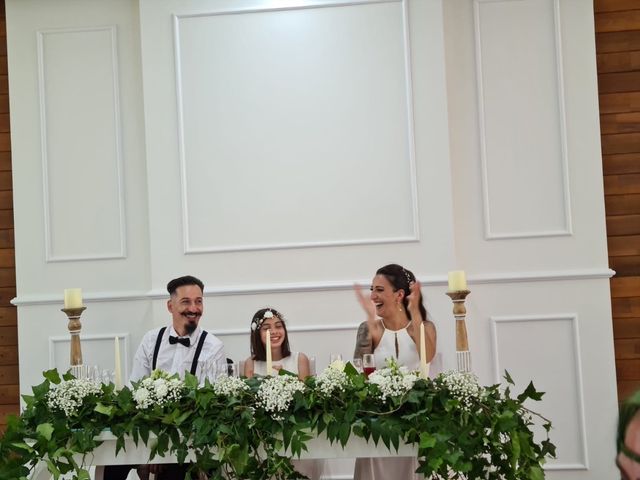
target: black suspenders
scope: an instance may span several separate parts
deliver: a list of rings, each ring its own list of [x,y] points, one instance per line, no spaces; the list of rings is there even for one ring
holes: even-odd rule
[[[193,360],[190,373],[195,376],[198,363],[198,361],[204,342],[205,339],[207,335],[207,332],[203,330],[200,336],[200,337]]]
[[[161,328],[158,334],[156,341],[153,357],[152,367],[152,371],[156,369],[157,359],[163,335],[167,327],[166,326]]]
[[[208,333],[208,332],[203,330],[200,336],[199,340],[194,356],[190,372],[191,374],[195,375],[197,368],[199,357],[204,344],[205,339]],[[163,335],[167,327],[166,326],[161,328],[158,334],[156,341],[153,355],[152,366],[152,371],[156,369],[157,359],[159,351],[162,341]]]

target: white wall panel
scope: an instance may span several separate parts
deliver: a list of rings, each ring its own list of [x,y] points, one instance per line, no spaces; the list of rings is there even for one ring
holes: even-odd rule
[[[80,28],[39,31],[38,36],[40,114],[44,183],[46,255],[48,261],[108,258],[119,258],[125,255],[125,231],[121,144],[120,104],[116,30],[115,26],[96,28]]]
[[[477,56],[483,192],[486,238],[509,238],[560,235],[571,233],[563,89],[559,23],[556,19],[558,0],[475,0],[475,23]]]
[[[505,369],[516,378],[531,380],[539,391],[545,392],[544,403],[539,407],[531,403],[530,408],[548,418],[553,417],[553,441],[558,450],[557,458],[549,461],[548,469],[588,469],[584,409],[582,366],[579,351],[580,340],[579,336],[578,319],[575,314],[552,314],[550,315],[531,315],[499,317],[492,317],[494,348],[495,382],[501,382]],[[540,430],[538,438],[545,434]]]
[[[114,334],[129,336],[128,362],[146,330],[169,323],[164,286],[169,279],[190,272],[206,281],[203,327],[223,338],[228,356],[237,360],[248,356],[250,316],[260,307],[273,306],[286,314],[293,347],[316,357],[318,370],[325,366],[331,353],[352,354],[355,329],[364,316],[351,290],[354,280],[367,286],[376,268],[391,261],[407,265],[423,282],[423,294],[438,327],[438,345],[445,368],[454,366],[454,322],[446,289],[446,271],[462,267],[469,273],[468,329],[474,369],[484,384],[495,381],[495,369],[508,369],[520,385],[531,379],[547,394],[540,406],[556,425],[551,438],[560,444],[559,459],[549,465],[549,480],[597,480],[613,477],[615,386],[598,126],[592,4],[581,0],[462,1],[432,0],[138,0],[7,0],[18,299],[21,391],[41,381],[41,370],[66,362],[67,320],[61,311],[63,287],[82,286],[88,307],[82,318],[87,362],[109,363]],[[122,172],[114,151],[118,136],[116,110],[120,90]],[[348,479],[351,464],[329,465],[327,472]],[[66,182],[79,185],[75,204],[67,197]],[[73,209],[79,221],[67,223],[67,209]],[[88,232],[66,234],[77,223]],[[560,311],[579,318],[579,337],[573,321]],[[45,218],[50,224],[51,242],[45,235]],[[65,97],[72,103],[66,111],[59,102]],[[75,75],[67,85],[62,79],[71,71]],[[124,225],[116,215],[125,208]],[[38,38],[42,41],[39,73]],[[83,135],[71,137],[71,126]]]
[[[444,273],[452,262],[452,230],[445,99],[442,44],[439,2],[387,1],[294,1],[286,4],[256,0],[240,4],[231,1],[187,2],[167,0],[141,3],[143,70],[156,73],[145,77],[145,120],[148,142],[150,225],[154,292],[179,271],[200,275],[211,288],[235,290],[243,285],[344,282],[371,275],[377,266],[394,261],[405,264],[420,274]]]
[[[208,14],[179,16],[175,20],[180,142],[185,249],[187,253],[340,244],[356,244],[417,240],[418,220],[414,158],[410,55],[403,1],[269,10],[228,10]],[[396,192],[392,203],[380,191]],[[376,215],[360,215],[364,206]]]

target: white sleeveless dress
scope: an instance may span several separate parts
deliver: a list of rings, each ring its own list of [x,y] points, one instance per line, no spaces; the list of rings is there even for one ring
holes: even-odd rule
[[[281,365],[283,369],[288,371],[292,373],[298,374],[298,364],[299,352],[291,352],[290,355],[282,359],[272,362],[272,365]],[[264,376],[266,375],[266,361],[262,361],[254,360],[254,374]],[[273,371],[272,375],[277,375],[277,370]]]
[[[414,472],[418,467],[418,461],[416,457],[387,457],[383,458],[356,458],[353,480],[380,480],[385,479],[404,480],[425,479]],[[399,365],[408,367],[411,371],[419,369],[420,359],[416,344],[409,335],[406,327],[396,331],[385,328],[379,343],[373,352],[377,368],[384,368],[386,364],[386,358],[394,358]]]

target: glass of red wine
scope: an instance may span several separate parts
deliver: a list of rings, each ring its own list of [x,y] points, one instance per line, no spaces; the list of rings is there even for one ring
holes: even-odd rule
[[[376,370],[375,362],[375,358],[373,354],[364,354],[362,358],[363,371],[366,377],[368,378],[368,376]]]

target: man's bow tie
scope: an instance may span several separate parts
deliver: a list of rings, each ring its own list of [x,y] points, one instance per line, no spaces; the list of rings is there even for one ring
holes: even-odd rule
[[[184,337],[184,338],[172,336],[170,336],[169,339],[169,343],[173,345],[174,344],[179,343],[185,346],[185,347],[189,347],[190,345],[190,338]]]

